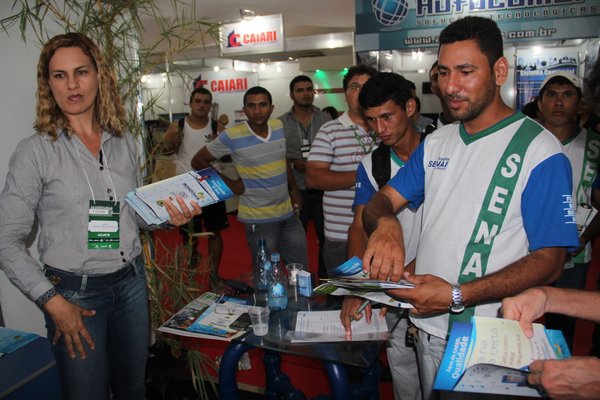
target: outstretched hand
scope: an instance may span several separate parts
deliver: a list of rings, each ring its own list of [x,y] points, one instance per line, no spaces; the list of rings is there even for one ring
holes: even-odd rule
[[[544,289],[540,287],[536,287],[524,291],[516,296],[505,298],[502,302],[502,312],[503,318],[518,321],[525,335],[530,338],[533,336],[533,328],[532,323],[546,313],[546,307],[547,295]]]
[[[55,333],[52,339],[52,344],[56,345],[62,336],[65,341],[68,353],[71,358],[76,358],[76,350],[82,360],[88,357],[83,344],[83,340],[91,350],[95,350],[95,344],[83,321],[83,317],[91,317],[95,315],[95,310],[85,309],[68,301],[60,295],[55,295],[44,306],[45,310],[50,314],[55,326]]]

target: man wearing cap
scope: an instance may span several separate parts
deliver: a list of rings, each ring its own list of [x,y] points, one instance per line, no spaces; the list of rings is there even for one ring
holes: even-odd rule
[[[542,83],[537,104],[541,114],[544,127],[557,137],[572,166],[573,192],[573,203],[579,235],[580,245],[577,250],[569,254],[562,275],[555,283],[554,287],[574,288],[581,289],[585,287],[587,273],[591,257],[591,240],[597,235],[600,216],[593,217],[592,204],[597,205],[600,198],[600,181],[597,172],[600,155],[600,135],[585,128],[579,127],[577,123],[577,113],[582,96],[581,83],[578,77],[568,71],[560,71],[548,75]],[[568,343],[572,346],[575,326],[575,318],[550,313],[546,318],[547,327],[562,330]]]

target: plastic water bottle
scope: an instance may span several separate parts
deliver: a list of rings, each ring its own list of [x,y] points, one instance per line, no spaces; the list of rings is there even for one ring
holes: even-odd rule
[[[259,293],[263,293],[267,292],[269,283],[268,281],[271,267],[271,263],[269,257],[268,250],[266,246],[266,239],[259,239],[259,245],[255,260],[256,264],[255,263],[254,270],[257,290]]]
[[[285,269],[281,263],[279,253],[271,253],[271,267],[268,294],[268,305],[271,310],[282,310],[287,308],[288,297],[287,294],[287,277]]]

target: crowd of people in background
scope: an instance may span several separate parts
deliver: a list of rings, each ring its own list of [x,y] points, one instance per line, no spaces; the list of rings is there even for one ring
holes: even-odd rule
[[[413,310],[381,309],[400,318],[387,350],[396,399],[454,398],[454,393],[439,393],[432,389],[451,325],[478,315],[518,320],[527,336],[531,335],[531,323],[545,314],[547,326],[561,329],[573,347],[575,317],[600,322],[599,291],[585,291],[593,241],[600,228],[600,215],[588,218],[590,208],[600,206],[599,150],[600,60],[584,82],[563,70],[546,76],[535,99],[519,113],[504,102],[499,92],[510,71],[498,25],[488,18],[464,17],[447,26],[439,36],[438,60],[430,68],[431,91],[439,100],[442,111],[433,119],[423,116],[415,85],[400,75],[359,64],[350,68],[342,81],[346,110],[315,107],[313,81],[301,74],[289,82],[290,109],[274,119],[272,94],[262,86],[251,87],[241,99],[247,121],[234,126],[221,127],[210,118],[212,95],[206,88],[194,88],[189,97],[190,115],[170,124],[162,144],[164,154],[175,154],[177,174],[206,167],[229,155],[240,177],[220,176],[240,198],[236,216],[244,226],[248,245],[254,258],[262,238],[270,250],[280,252],[284,263],[296,262],[308,266],[306,230],[312,220],[318,242],[318,265],[310,268],[320,278],[352,256],[359,256],[371,278],[411,282],[415,288],[388,291],[391,296],[412,303]],[[4,191],[0,195],[0,266],[10,279],[43,310],[67,399],[144,398],[144,376],[149,338],[146,281],[140,259],[139,220],[122,199],[126,193],[141,184],[138,149],[123,123],[124,113],[111,72],[94,43],[82,34],[66,34],[50,39],[43,48],[38,67],[37,133],[20,143],[12,157]],[[594,356],[531,363],[528,383],[541,386],[551,398],[600,398],[600,328],[594,333]],[[219,266],[224,246],[221,231],[229,226],[224,202],[200,210],[196,203],[190,210],[179,197],[177,207],[167,201],[171,224],[180,226],[182,236],[196,248],[195,233],[208,231],[212,287],[222,284]],[[95,218],[101,208],[114,215],[118,232],[102,250],[94,240]],[[352,320],[372,317],[371,306],[360,312],[361,298],[347,297],[339,316],[348,336],[352,336]],[[36,217],[40,224],[40,264],[26,251],[25,243]],[[118,329],[113,312],[127,329]]]

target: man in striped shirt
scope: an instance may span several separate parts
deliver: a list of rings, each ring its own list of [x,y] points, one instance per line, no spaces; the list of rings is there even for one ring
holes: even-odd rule
[[[324,190],[323,203],[325,234],[325,242],[323,248],[323,258],[326,269],[330,270],[347,260],[347,250],[348,230],[353,218],[352,206],[354,195],[357,169],[363,157],[371,152],[375,146],[375,137],[369,132],[359,105],[358,96],[362,87],[377,71],[373,68],[361,65],[351,67],[343,80],[343,87],[348,108],[347,112],[338,118],[323,125],[313,141],[308,159],[306,173],[306,185],[310,188]]]
[[[259,245],[259,239],[265,239],[267,247],[272,252],[279,250],[285,263],[295,262],[307,266],[307,249],[305,233],[300,221],[293,211],[289,190],[293,196],[300,196],[294,178],[290,179],[291,171],[286,160],[286,149],[283,125],[279,119],[270,119],[273,109],[271,94],[262,87],[257,86],[249,89],[244,96],[244,111],[248,120],[224,131],[200,150],[194,157],[191,164],[194,169],[205,168],[209,163],[226,155],[231,155],[234,164],[241,178],[241,183],[234,180],[232,190],[240,196],[237,219],[245,225],[247,240],[253,256],[255,258]],[[252,266],[256,265],[255,259]]]

